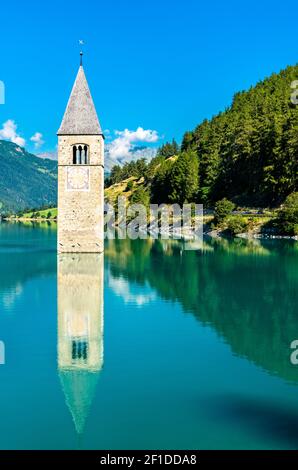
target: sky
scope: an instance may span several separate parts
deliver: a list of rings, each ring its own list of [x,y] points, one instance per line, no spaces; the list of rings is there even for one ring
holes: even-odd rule
[[[156,0],[145,1],[121,0],[65,0],[45,2],[29,1],[0,2],[0,79],[5,85],[5,104],[0,104],[0,137],[13,141],[33,152],[55,151],[57,140],[56,136],[79,65],[80,39],[84,40],[84,67],[100,121],[109,142],[120,151],[122,145],[129,151],[132,145],[159,145],[173,138],[180,142],[185,131],[193,129],[205,118],[210,118],[230,105],[234,93],[248,88],[271,74],[297,62],[298,52],[297,16],[298,6],[295,1],[257,0],[246,1]]]

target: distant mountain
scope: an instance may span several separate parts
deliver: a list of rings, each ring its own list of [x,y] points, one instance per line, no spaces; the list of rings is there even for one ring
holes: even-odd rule
[[[1,166],[0,177],[0,214],[4,214],[8,212],[17,212],[24,209],[39,208],[43,206],[57,203],[57,153],[53,151],[48,153],[41,153],[36,156],[28,152],[23,148],[11,142],[0,140],[0,162]],[[112,167],[117,164],[121,166],[127,161],[136,160],[140,158],[145,158],[149,161],[156,155],[156,149],[144,146],[134,147],[129,157],[125,157],[114,159],[111,158],[109,153],[110,145],[106,143],[105,148],[105,173],[109,173]]]
[[[0,174],[0,214],[22,210],[26,208],[38,208],[44,205],[53,204],[57,202],[57,162],[47,159],[41,159],[34,155],[29,153],[23,148],[11,142],[0,140],[0,163],[1,167]]]
[[[57,151],[47,151],[49,152],[45,152],[37,154],[37,157],[45,159],[56,160],[57,162],[58,154],[57,156]]]

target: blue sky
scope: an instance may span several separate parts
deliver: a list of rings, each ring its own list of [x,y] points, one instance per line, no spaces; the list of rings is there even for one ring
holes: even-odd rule
[[[254,0],[246,2],[229,1],[159,0],[142,1],[131,0],[121,1],[83,0],[41,2],[29,1],[2,2],[0,9],[0,35],[1,45],[0,78],[6,85],[6,103],[0,106],[0,130],[6,120],[13,120],[17,128],[14,132],[26,140],[26,147],[33,152],[35,143],[29,140],[37,132],[42,134],[43,145],[38,151],[55,150],[56,135],[78,67],[79,59],[78,39],[85,39],[84,67],[103,129],[122,131],[126,129],[134,131],[139,127],[155,131],[160,138],[154,144],[174,138],[180,141],[185,131],[193,128],[205,118],[210,117],[229,105],[235,92],[249,87],[272,73],[297,62],[298,52],[297,18],[298,6],[294,1]]]

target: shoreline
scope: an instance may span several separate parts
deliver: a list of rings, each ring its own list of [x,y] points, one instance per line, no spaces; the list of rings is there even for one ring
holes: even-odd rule
[[[43,217],[35,218],[17,217],[2,217],[2,219],[0,220],[7,222],[23,222],[21,223],[28,222],[53,222],[57,223],[57,219],[53,218],[47,218]]]
[[[212,230],[203,233],[204,235],[209,237],[212,238],[220,238],[233,239],[237,238],[249,240],[264,239],[272,239],[270,240],[277,239],[287,239],[291,240],[298,241],[298,236],[283,235],[279,234],[265,233],[256,233],[246,232],[234,235],[229,235],[220,231],[218,232]]]
[[[234,239],[238,238],[248,240],[258,239],[261,240],[271,240],[286,239],[296,241],[298,241],[298,235],[294,236],[277,234],[278,233],[266,232],[246,232],[234,235],[229,235],[226,231],[214,230],[203,230],[203,235],[212,238]],[[1,221],[13,223],[26,223],[30,222],[35,223],[50,223],[57,224],[57,218],[49,218],[41,217],[37,218],[15,217],[2,217]],[[190,240],[190,237],[182,233],[180,238],[183,240]],[[170,229],[172,229],[174,225],[170,225]],[[171,230],[171,236],[175,235]]]

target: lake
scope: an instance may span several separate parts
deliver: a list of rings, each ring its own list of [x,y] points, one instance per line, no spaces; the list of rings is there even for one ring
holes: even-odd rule
[[[188,250],[184,243],[176,240],[107,240],[104,255],[56,255],[56,225],[39,226],[3,223],[0,227],[0,338],[5,349],[5,364],[0,364],[0,449],[298,449],[298,366],[290,362],[290,343],[298,337],[298,243],[288,240],[207,240],[195,250]]]

